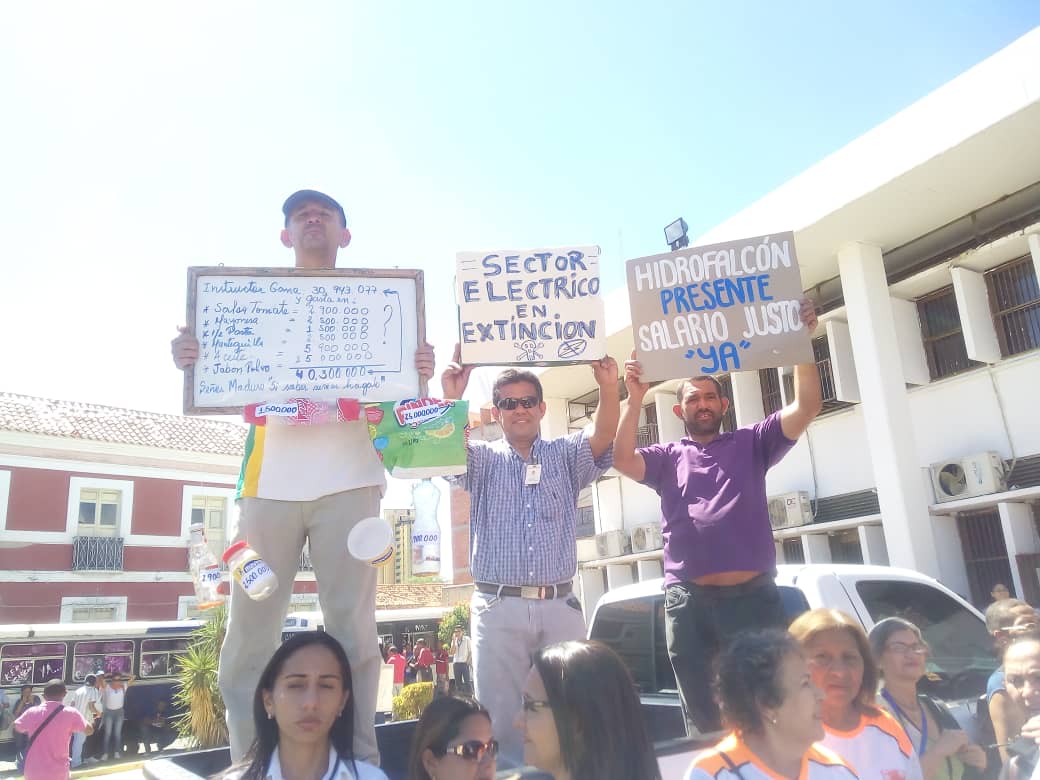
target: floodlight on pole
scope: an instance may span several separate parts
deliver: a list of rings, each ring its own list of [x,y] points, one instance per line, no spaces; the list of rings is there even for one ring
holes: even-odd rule
[[[687,237],[688,225],[682,217],[667,225],[664,230],[666,241],[669,245],[672,251],[676,251],[689,245],[688,235]]]

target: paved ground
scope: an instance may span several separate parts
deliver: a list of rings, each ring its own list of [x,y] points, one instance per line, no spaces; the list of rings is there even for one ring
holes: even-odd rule
[[[86,765],[72,772],[72,779],[77,780],[103,776],[107,780],[140,780],[144,775],[140,768],[144,761],[157,757],[172,755],[182,751],[178,749],[179,741],[170,748],[160,753],[127,757],[122,759]],[[0,760],[0,778],[7,780],[13,780],[21,777],[13,761]]]

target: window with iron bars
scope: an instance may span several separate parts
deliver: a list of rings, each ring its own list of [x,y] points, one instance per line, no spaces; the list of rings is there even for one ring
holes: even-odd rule
[[[766,416],[780,410],[784,404],[778,369],[772,368],[758,370],[764,411]],[[783,379],[784,387],[787,397],[793,399],[794,395],[794,385],[793,374],[785,374]]]
[[[1008,357],[1040,347],[1040,288],[1031,255],[1026,255],[989,271],[986,276],[991,308],[1002,356]]]
[[[960,318],[953,287],[949,286],[918,299],[917,304],[922,333],[922,337],[931,379],[935,380],[968,370],[980,364],[967,356]]]
[[[823,402],[822,414],[851,406],[850,402],[839,400],[836,395],[836,388],[830,356],[829,343],[826,337],[821,337],[812,340],[813,352],[819,375]],[[789,391],[789,398],[793,398],[793,392]]]
[[[652,403],[643,406],[643,415],[645,420],[644,424],[639,426],[637,430],[637,447],[647,447],[660,442],[656,403]]]

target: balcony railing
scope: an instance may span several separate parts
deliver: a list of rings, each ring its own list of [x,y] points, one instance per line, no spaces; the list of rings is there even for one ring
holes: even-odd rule
[[[645,447],[659,443],[659,438],[658,425],[655,423],[650,423],[646,425],[640,426],[637,430],[637,447]]]
[[[583,538],[595,535],[595,512],[592,506],[577,507],[576,538]]]
[[[110,571],[121,571],[123,567],[123,557],[124,539],[119,537],[76,536],[73,539],[73,560],[72,569],[79,571],[93,570]]]

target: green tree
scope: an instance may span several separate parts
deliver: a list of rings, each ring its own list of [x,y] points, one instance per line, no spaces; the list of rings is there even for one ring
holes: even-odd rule
[[[469,603],[459,603],[447,614],[442,619],[438,628],[438,638],[441,644],[445,647],[449,647],[452,637],[453,632],[456,626],[461,626],[467,635],[469,632],[470,616]]]
[[[196,748],[204,749],[227,744],[228,734],[225,716],[225,708],[217,682],[217,673],[220,649],[225,634],[227,618],[227,606],[223,605],[212,610],[205,625],[197,630],[187,652],[180,656],[177,687],[174,696],[174,708],[183,713],[173,721],[179,736],[187,740]]]

